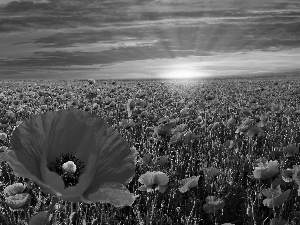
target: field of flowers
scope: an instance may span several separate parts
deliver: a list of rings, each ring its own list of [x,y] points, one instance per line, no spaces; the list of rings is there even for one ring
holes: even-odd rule
[[[170,224],[237,225],[268,224],[273,225],[300,224],[300,161],[299,154],[300,132],[300,79],[296,75],[242,78],[224,78],[201,80],[83,80],[48,81],[31,80],[25,81],[0,80],[0,137],[1,185],[0,224],[154,224]],[[107,196],[89,194],[92,188],[84,187],[90,176],[79,176],[93,172],[89,164],[98,159],[97,176],[90,178],[100,186],[105,181],[117,182],[116,186],[105,186],[102,190]],[[77,159],[65,155],[51,167],[53,172],[43,174],[46,161],[41,156],[46,152],[44,142],[58,155],[78,149]],[[39,165],[36,174],[43,177],[43,184],[28,172],[34,170],[30,160],[34,158],[41,159],[34,161]],[[61,190],[56,183],[58,174],[62,177],[66,188],[71,185],[73,192]],[[105,151],[97,148],[88,140],[93,134]],[[80,117],[81,122],[87,124],[93,121],[91,126],[78,126],[75,121]],[[75,186],[82,186],[81,194],[76,196]],[[99,135],[108,132],[104,142]],[[30,157],[23,152],[26,147]],[[98,158],[90,156],[99,152]],[[89,162],[82,166],[81,162]],[[50,126],[51,120],[55,125]],[[48,141],[38,140],[44,138]]]

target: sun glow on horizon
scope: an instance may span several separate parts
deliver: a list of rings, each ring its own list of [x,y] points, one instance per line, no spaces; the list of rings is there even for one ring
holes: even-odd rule
[[[170,79],[189,79],[205,77],[208,75],[205,71],[201,70],[201,68],[197,68],[197,70],[193,65],[179,64],[178,65],[174,65],[170,66],[170,68],[163,70],[165,71],[161,73],[161,77],[163,78]]]

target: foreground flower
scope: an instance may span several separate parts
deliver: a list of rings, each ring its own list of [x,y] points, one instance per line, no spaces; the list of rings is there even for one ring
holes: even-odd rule
[[[31,199],[31,195],[28,193],[23,193],[26,187],[21,183],[16,183],[8,186],[4,189],[5,201],[10,208],[13,209],[19,209],[23,207],[29,203]]]
[[[279,165],[277,161],[271,161],[271,160],[268,162],[263,161],[258,163],[257,164],[257,168],[256,166],[253,172],[253,174],[254,178],[259,179],[264,179],[271,178],[276,175],[279,171]]]
[[[26,177],[37,183],[44,191],[67,201],[91,203],[95,202],[110,203],[116,206],[131,205],[136,198],[123,186],[130,181],[134,174],[136,161],[136,151],[131,150],[129,146],[119,134],[105,123],[104,119],[98,117],[90,113],[77,109],[70,109],[46,113],[38,115],[26,120],[15,129],[11,138],[11,149],[1,154],[0,159],[7,161],[12,168],[16,176]]]
[[[191,189],[191,188],[199,186],[198,185],[198,181],[200,176],[191,176],[193,177],[186,178],[181,180],[180,182],[183,186],[179,188],[179,191],[182,193],[184,193]]]
[[[283,193],[282,192],[279,184],[276,188],[276,189],[271,188],[263,190],[262,193],[263,195],[267,197],[267,198],[263,200],[263,204],[268,207],[271,208],[277,207],[281,205],[285,202],[289,195],[290,191],[291,190],[288,190]]]
[[[158,190],[162,193],[164,193],[166,189],[164,186],[168,184],[169,180],[168,176],[164,173],[159,171],[149,172],[149,171],[144,174],[142,174],[138,180],[144,186],[139,187],[140,192],[141,191],[145,191],[150,192],[154,190],[152,189]]]
[[[203,205],[203,208],[206,213],[209,213],[214,212],[218,210],[220,210],[225,206],[225,202],[223,200],[219,199],[218,199],[214,196],[208,196],[206,199],[206,204]]]

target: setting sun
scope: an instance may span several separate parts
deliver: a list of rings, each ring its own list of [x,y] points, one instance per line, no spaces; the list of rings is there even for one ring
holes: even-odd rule
[[[172,66],[170,69],[166,69],[161,75],[162,78],[173,79],[188,79],[205,77],[207,74],[199,69],[196,70],[196,69],[191,66],[183,65],[175,65],[176,66]]]

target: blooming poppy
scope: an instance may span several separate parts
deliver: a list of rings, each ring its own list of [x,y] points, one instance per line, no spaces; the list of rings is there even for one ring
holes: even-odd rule
[[[215,122],[211,128],[210,130],[213,131],[220,127],[221,125],[221,123],[219,122]]]
[[[180,117],[184,117],[188,115],[188,109],[187,108],[183,108],[180,112]]]
[[[259,127],[258,126],[254,126],[249,129],[248,130],[246,134],[248,137],[260,136],[264,135],[264,131]]]
[[[145,154],[142,159],[142,160],[145,165],[148,165],[150,162],[151,164],[151,162],[153,158],[154,157],[150,154]]]
[[[199,186],[198,185],[198,181],[200,176],[191,176],[193,177],[186,178],[181,180],[180,182],[183,186],[179,188],[179,191],[182,193],[184,193],[191,189],[191,188]]]
[[[163,117],[159,119],[158,119],[157,123],[159,124],[163,124],[169,122],[170,122],[170,121],[169,117]]]
[[[295,112],[296,109],[294,107],[290,107],[286,109],[285,112],[286,115],[290,115]]]
[[[119,124],[120,126],[126,129],[128,129],[134,126],[135,124],[133,120],[132,119],[128,120],[127,119],[123,119]]]
[[[148,115],[147,111],[142,111],[139,116],[142,120],[143,119],[147,117]]]
[[[218,210],[220,210],[225,206],[225,202],[223,200],[219,199],[214,196],[208,196],[206,199],[206,204],[203,205],[203,208],[206,213],[209,213],[214,212]]]
[[[39,212],[32,216],[29,220],[29,225],[39,225],[44,223],[46,219],[48,212],[49,211],[41,211],[43,212]],[[50,218],[47,219],[49,220]],[[48,222],[50,221],[46,221]]]
[[[186,132],[183,134],[183,139],[182,139],[185,144],[189,144],[194,140],[198,138],[198,135],[195,134],[190,131]]]
[[[204,168],[202,169],[204,173],[205,176],[210,177],[215,177],[221,174],[221,171],[218,169],[211,167],[209,168]]]
[[[160,124],[157,128],[157,134],[160,135],[164,136],[168,135],[172,133],[171,129],[177,124],[173,122],[170,122],[165,124]]]
[[[11,149],[1,154],[0,159],[7,161],[12,168],[16,176],[20,176],[30,179],[38,184],[42,190],[62,199],[71,202],[83,202],[88,203],[99,202],[110,203],[116,206],[131,205],[134,201],[135,197],[128,191],[124,185],[128,183],[134,175],[137,152],[132,150],[122,137],[112,128],[108,126],[102,118],[87,112],[77,109],[71,109],[67,110],[62,110],[40,114],[27,119],[14,130],[11,137]],[[76,165],[75,172],[68,167],[63,167],[64,163],[71,161]]]
[[[171,137],[170,140],[170,144],[174,144],[179,143],[182,139],[183,134],[180,132],[179,131],[175,132]]]
[[[153,133],[154,132],[154,128],[152,127],[146,127],[145,132],[148,133]]]
[[[281,171],[281,175],[282,179],[286,182],[292,182],[293,180],[293,178],[294,170],[292,169],[287,168],[287,169]]]
[[[231,117],[232,118],[228,119],[227,124],[227,126],[231,126],[235,125],[236,121],[235,119]]]
[[[224,144],[225,148],[232,149],[234,146],[235,145],[234,140],[227,140],[227,142],[226,140]]]
[[[293,155],[298,153],[299,151],[299,146],[293,145],[291,145],[286,147],[285,146],[284,151],[289,155]]]
[[[150,172],[148,171],[144,174],[142,174],[138,180],[144,186],[139,187],[139,190],[144,191],[150,192],[154,190],[152,189],[159,190],[159,192],[164,193],[166,189],[165,186],[166,185],[168,184],[169,180],[168,176],[164,173],[159,171]]]
[[[163,156],[161,157],[157,160],[155,164],[161,166],[162,166],[168,163],[168,160],[169,156]]]
[[[0,134],[0,140],[4,141],[7,137],[7,134],[2,132]]]
[[[173,129],[173,133],[175,133],[175,131],[183,132],[184,131],[188,128],[188,125],[186,124],[181,124],[177,126]]]
[[[284,220],[280,218],[272,218],[270,221],[270,225],[288,225],[289,223]]]
[[[298,165],[294,165],[293,168],[293,175],[292,177],[294,181],[299,185],[297,186],[300,186],[300,166]],[[298,192],[298,196],[300,196],[300,187],[299,187]]]
[[[290,191],[290,189],[282,193],[280,186],[279,184],[275,189],[271,188],[265,189],[262,191],[262,194],[267,197],[267,198],[263,200],[263,204],[268,207],[271,208],[277,207],[281,205],[285,202],[289,195]]]
[[[268,162],[259,162],[255,168],[253,172],[253,174],[254,178],[259,179],[265,179],[274,177],[279,171],[279,165],[277,161],[273,161],[271,160]]]
[[[95,84],[95,80],[93,79],[88,79],[88,82],[90,85]]]
[[[0,153],[1,153],[8,150],[8,147],[4,146],[0,146]]]

